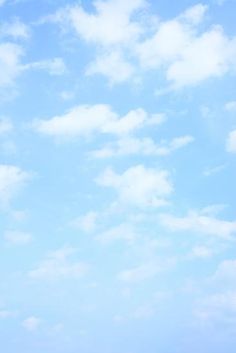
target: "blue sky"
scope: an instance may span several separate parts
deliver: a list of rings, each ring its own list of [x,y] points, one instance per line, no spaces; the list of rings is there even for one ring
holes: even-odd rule
[[[236,265],[235,250],[236,220],[235,212],[236,98],[235,82],[236,68],[236,33],[235,18],[236,4],[234,0],[213,0],[200,3],[189,0],[174,1],[122,0],[71,1],[59,0],[0,0],[0,232],[1,236],[0,331],[1,345],[3,353],[79,353],[157,353],[234,353],[236,332]]]

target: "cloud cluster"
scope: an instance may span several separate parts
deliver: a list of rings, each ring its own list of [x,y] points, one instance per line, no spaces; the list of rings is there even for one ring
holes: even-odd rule
[[[10,165],[0,165],[0,204],[4,204],[2,205],[8,204],[11,199],[15,194],[31,177],[31,173],[22,170],[18,167]]]
[[[148,114],[145,110],[141,109],[131,110],[125,115],[120,117],[116,112],[114,112],[110,106],[105,104],[98,104],[96,105],[80,105],[73,108],[63,115],[53,117],[47,120],[39,120],[34,122],[34,129],[40,133],[57,138],[64,139],[90,136],[95,133],[116,135],[117,136],[124,136],[147,125],[155,125],[160,123],[160,115]]]
[[[70,260],[70,256],[76,252],[76,249],[72,248],[64,247],[48,254],[48,256],[40,263],[36,269],[32,270],[28,274],[30,278],[35,279],[47,279],[51,280],[77,278],[83,277],[87,272],[89,267],[87,263]]]
[[[224,32],[222,26],[214,25],[202,31],[202,26],[208,7],[200,3],[191,7],[173,19],[162,21],[157,17],[149,15],[142,16],[142,11],[149,3],[143,0],[132,0],[127,3],[123,0],[116,0],[104,1],[100,0],[93,3],[95,11],[91,12],[86,11],[82,5],[70,6],[58,12],[50,19],[57,22],[64,27],[70,27],[80,39],[95,47],[96,57],[87,67],[86,74],[102,74],[113,84],[129,80],[133,77],[138,76],[148,70],[162,71],[167,81],[172,89],[178,89],[183,87],[196,85],[205,80],[214,77],[219,77],[235,69],[236,38],[230,38]]]
[[[143,165],[137,165],[129,168],[121,174],[118,174],[108,167],[97,179],[97,183],[100,185],[113,188],[118,194],[119,202],[126,205],[131,205],[139,207],[157,207],[165,205],[168,201],[166,199],[173,191],[173,186],[169,174],[166,170],[158,170],[144,167]]]
[[[160,217],[161,224],[169,230],[177,232],[185,232],[192,231],[196,233],[216,236],[225,239],[229,239],[232,235],[236,233],[236,221],[228,221],[217,218],[212,215],[208,215],[203,212],[190,211],[187,215],[183,217],[179,217],[168,214],[162,214]]]

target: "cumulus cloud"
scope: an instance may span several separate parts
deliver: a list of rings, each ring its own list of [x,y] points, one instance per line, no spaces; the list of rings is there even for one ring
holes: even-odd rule
[[[158,267],[152,264],[146,264],[134,268],[125,270],[119,273],[118,275],[118,279],[125,282],[138,282],[149,279],[153,277],[158,273],[159,269]]]
[[[71,222],[71,225],[75,228],[81,230],[85,232],[91,232],[95,230],[98,217],[99,216],[98,213],[91,211],[86,214],[82,216],[78,217]]]
[[[95,12],[88,12],[81,6],[69,6],[56,13],[51,19],[64,27],[68,26],[73,29],[76,35],[87,43],[94,45],[96,59],[91,62],[86,70],[87,75],[101,74],[108,78],[111,84],[127,81],[138,73],[138,76],[147,70],[163,71],[171,89],[177,89],[187,86],[194,86],[207,79],[221,76],[235,70],[236,37],[230,38],[224,32],[222,26],[214,25],[202,31],[202,25],[209,7],[200,3],[189,8],[174,18],[164,21],[160,20],[159,16],[146,13],[145,22],[142,16],[136,16],[148,3],[143,0],[135,0],[129,1],[119,0],[101,1],[93,2],[95,8]]]
[[[225,110],[229,111],[230,112],[235,112],[236,110],[236,101],[230,101],[226,103],[225,106]]]
[[[11,245],[24,245],[29,244],[32,240],[32,235],[29,233],[18,231],[9,230],[4,233],[4,238],[7,243]]]
[[[36,331],[38,329],[41,322],[41,319],[38,318],[34,316],[32,316],[27,318],[22,322],[22,326],[28,331]]]
[[[129,244],[132,244],[138,236],[132,224],[124,223],[123,223],[119,225],[111,228],[101,233],[97,236],[96,237],[97,240],[103,244],[109,244],[118,241],[124,241]]]
[[[199,3],[176,18],[165,22],[161,22],[154,36],[137,45],[137,51],[143,68],[156,69],[164,67],[166,71],[166,79],[171,82],[174,88],[179,88],[190,85],[195,85],[211,77],[219,77],[233,69],[235,65],[236,39],[229,38],[225,35],[222,26],[215,26],[201,33],[196,26],[204,19],[207,7]]]
[[[0,116],[0,136],[9,132],[12,131],[13,127],[13,126],[10,120],[3,117],[1,118]]]
[[[158,145],[150,138],[142,138],[128,137],[119,139],[114,143],[92,152],[91,155],[96,158],[106,158],[115,156],[130,155],[134,154],[145,155],[164,156],[168,155],[177,150],[189,144],[194,141],[193,137],[189,135],[178,137],[168,142],[166,141],[161,141]]]
[[[0,37],[10,37],[14,39],[25,39],[29,38],[30,34],[30,30],[28,26],[24,23],[22,22],[18,19],[14,19],[13,21],[9,22],[5,22],[0,25]]]
[[[236,130],[232,130],[229,134],[226,142],[226,148],[227,152],[234,153],[236,153]]]
[[[24,53],[22,47],[16,44],[10,43],[11,42],[6,42],[4,43],[0,43],[0,65],[1,69],[0,74],[0,87],[4,87],[13,85],[15,81],[16,78],[18,77],[22,70],[21,65],[21,59]]]
[[[130,133],[137,129],[149,124],[158,124],[159,122],[156,114],[150,115],[142,109],[132,110],[125,115],[121,117],[115,112],[112,109],[109,105],[101,104],[96,105],[82,105],[74,107],[64,115],[56,116],[48,120],[41,120],[35,121],[33,125],[34,129],[40,133],[57,138],[65,139],[83,136],[89,136],[94,133],[110,134],[117,135],[125,135]]]
[[[104,1],[98,0],[93,2],[95,10],[92,14],[84,10],[82,6],[71,6],[58,12],[53,18],[53,20],[65,25],[71,26],[75,31],[78,36],[87,42],[101,45],[102,46],[110,46],[120,44],[128,43],[136,39],[142,32],[142,28],[139,22],[132,20],[133,14],[147,5],[145,0],[132,0],[128,1],[124,0],[116,0]]]
[[[86,70],[86,74],[89,75],[100,74],[108,78],[110,84],[121,83],[126,81],[133,76],[135,70],[132,64],[129,63],[124,57],[121,52],[115,51],[105,53],[97,58],[94,62],[90,63]]]
[[[59,76],[64,74],[68,71],[67,70],[66,66],[62,58],[54,58],[54,59],[38,61],[39,62],[33,62],[22,66],[22,70],[28,70],[32,69],[43,70],[47,71],[50,75],[57,76]]]
[[[123,174],[118,174],[108,167],[97,179],[97,184],[115,189],[118,194],[119,201],[123,203],[140,207],[156,207],[164,205],[167,203],[166,197],[167,197],[172,193],[173,189],[169,174],[166,170],[158,170],[144,167],[143,165],[138,165],[128,168]]]
[[[36,269],[32,270],[28,273],[29,277],[33,279],[47,279],[51,280],[56,279],[61,279],[78,278],[83,277],[87,272],[90,266],[86,263],[71,260],[70,258],[77,250],[73,248],[64,247],[48,254],[48,256],[40,263]]]
[[[179,217],[169,214],[162,214],[160,217],[161,224],[165,227],[171,231],[182,232],[191,231],[196,233],[216,236],[222,238],[229,239],[236,231],[236,221],[228,221],[220,219],[210,215],[205,214],[202,212],[190,211],[187,215],[183,217]]]
[[[27,172],[22,170],[18,167],[10,165],[0,165],[0,204],[7,204],[11,199],[24,184],[30,179],[31,175],[31,174]]]

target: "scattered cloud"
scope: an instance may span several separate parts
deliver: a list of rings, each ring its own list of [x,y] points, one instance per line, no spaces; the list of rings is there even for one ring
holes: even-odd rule
[[[53,58],[55,59],[46,60],[35,62],[29,63],[22,66],[22,70],[28,70],[32,69],[43,70],[47,71],[50,75],[57,76],[59,76],[64,74],[68,71],[67,70],[66,66],[62,58]]]
[[[162,214],[160,217],[161,224],[169,230],[171,231],[182,232],[191,231],[196,233],[203,234],[211,235],[226,239],[230,239],[232,235],[236,233],[236,221],[228,221],[217,218],[213,216],[207,215],[202,212],[191,211],[184,217],[177,217],[170,214]]]
[[[166,264],[162,265],[157,263],[150,262],[136,267],[121,271],[118,275],[118,279],[123,282],[128,283],[136,283],[148,280],[154,277],[160,272],[167,266],[168,260],[166,260]]]
[[[32,240],[32,235],[29,233],[18,231],[9,230],[4,233],[4,238],[7,243],[11,245],[24,245],[29,244]]]
[[[36,269],[32,270],[28,273],[29,277],[33,279],[50,279],[48,280],[57,279],[63,279],[78,278],[82,277],[88,272],[89,266],[87,263],[75,261],[70,260],[70,256],[71,256],[76,252],[75,248],[64,247],[48,254],[46,258],[40,263]]]
[[[81,5],[73,5],[59,11],[56,15],[51,18],[52,21],[58,22],[64,26],[72,27],[77,35],[88,43],[91,43],[105,47],[127,44],[137,39],[143,31],[141,24],[138,21],[132,20],[133,15],[138,11],[144,8],[147,4],[145,0],[132,0],[128,1],[122,0],[112,0],[110,1],[94,1],[93,3],[95,10],[93,13],[86,12]]]
[[[187,135],[172,139],[170,142],[165,141],[161,141],[158,145],[150,138],[146,138],[129,137],[118,139],[117,141],[102,148],[91,152],[92,157],[99,158],[107,158],[115,156],[119,156],[136,154],[143,155],[166,156],[183,147],[193,142],[194,138],[191,136]]]
[[[39,120],[34,122],[33,126],[35,130],[42,134],[48,135],[56,138],[65,139],[69,139],[84,136],[89,136],[95,133],[119,135],[127,135],[136,130],[141,128],[146,125],[159,123],[159,114],[149,114],[142,109],[131,110],[125,115],[121,117],[115,112],[112,109],[109,105],[101,104],[96,105],[83,105],[77,106],[68,111],[65,115],[56,116],[48,120]]]
[[[18,167],[10,165],[0,165],[0,204],[7,204],[11,199],[24,184],[31,178],[32,174],[28,172],[22,170]]]
[[[214,167],[210,167],[206,168],[203,172],[203,175],[207,177],[214,175],[220,172],[226,168],[226,165],[224,164],[220,164],[222,165],[218,165]]]
[[[236,101],[230,101],[226,103],[225,106],[225,110],[229,111],[230,112],[236,112]]]
[[[106,53],[101,56],[97,57],[97,58],[94,62],[90,63],[86,71],[86,75],[100,74],[108,78],[111,85],[119,83],[123,83],[132,77],[135,71],[134,67],[127,61],[125,59],[122,53],[117,51]]]
[[[0,88],[2,87],[11,86],[14,84],[15,80],[20,74],[22,70],[21,63],[21,59],[24,53],[24,52],[21,46],[19,45],[8,42],[4,42],[6,43],[0,43],[0,65],[1,69],[0,74]]]
[[[81,230],[85,232],[92,232],[96,229],[98,216],[99,216],[98,213],[92,211],[90,212],[89,212],[83,216],[77,218],[71,221],[73,222],[69,223],[75,228]]]
[[[38,330],[39,327],[41,323],[41,319],[38,318],[34,316],[32,316],[27,318],[22,322],[22,326],[28,331],[32,332]]]
[[[123,223],[119,225],[111,228],[103,232],[96,236],[96,239],[103,244],[108,244],[112,243],[116,241],[125,241],[126,243],[131,244],[136,240],[138,236],[137,233],[132,224],[124,223]]]
[[[4,310],[0,310],[0,319],[6,319],[11,317],[14,316],[15,313],[11,312],[13,311]]]
[[[3,117],[1,118],[0,116],[0,136],[9,132],[13,130],[13,125],[11,121],[10,120]]]
[[[143,0],[134,0],[127,2],[120,0],[112,1],[93,1],[95,12],[87,12],[81,5],[75,6],[69,6],[59,11],[55,15],[48,18],[48,20],[59,23],[63,28],[71,28],[77,36],[88,44],[95,46],[96,59],[91,62],[86,70],[87,75],[101,74],[108,78],[110,84],[119,83],[130,80],[132,76],[139,76],[148,70],[162,71],[171,89],[178,89],[187,86],[194,86],[210,78],[220,77],[229,72],[233,72],[235,67],[236,38],[230,38],[225,34],[222,26],[214,25],[202,31],[202,25],[209,7],[200,3],[191,7],[173,19],[162,21],[156,16],[146,13],[146,17],[139,15],[148,3]]]
[[[172,193],[173,189],[169,174],[166,170],[158,170],[144,167],[143,165],[136,165],[128,169],[122,174],[118,174],[109,168],[104,171],[100,177],[96,180],[98,184],[106,187],[110,187],[116,190],[118,194],[119,201],[125,204],[141,207],[156,207],[164,205],[167,203],[166,197],[167,197]]]
[[[28,39],[30,35],[30,28],[25,24],[18,19],[14,19],[14,20],[9,22],[5,22],[0,25],[0,38],[3,37],[9,37],[15,40],[18,39]]]
[[[236,153],[236,130],[232,130],[229,134],[227,138],[226,144],[226,148],[227,152],[232,153]]]

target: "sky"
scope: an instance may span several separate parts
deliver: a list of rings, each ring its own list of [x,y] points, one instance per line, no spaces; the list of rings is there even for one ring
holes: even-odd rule
[[[0,339],[2,353],[190,353],[235,353],[236,337],[236,194],[235,189],[236,163],[236,47],[235,0],[209,0],[201,3],[190,0],[171,1],[167,0],[0,0],[0,312]]]

